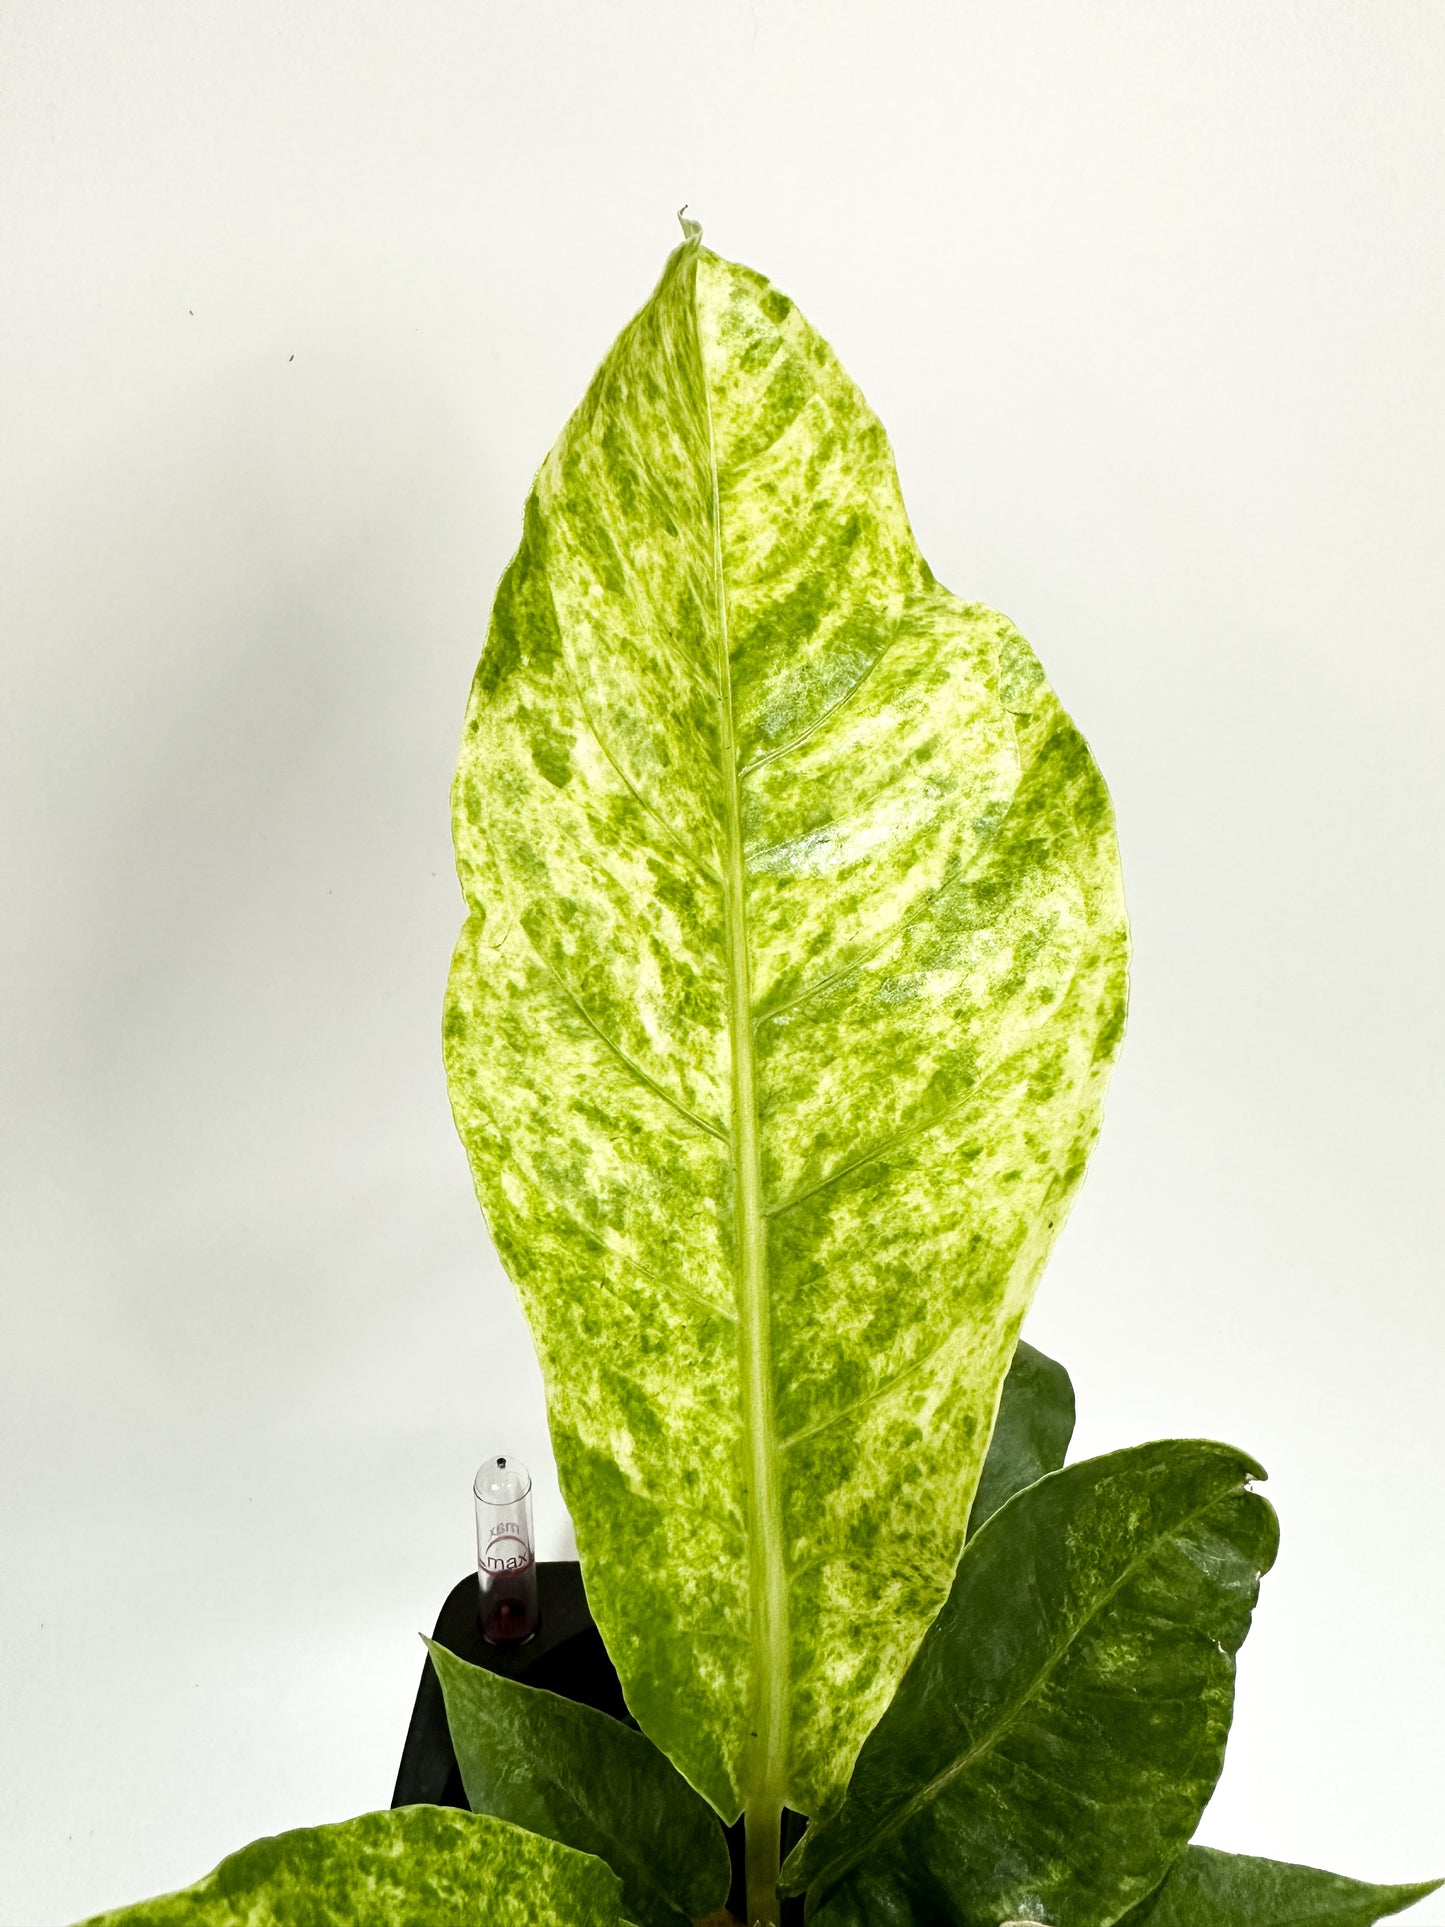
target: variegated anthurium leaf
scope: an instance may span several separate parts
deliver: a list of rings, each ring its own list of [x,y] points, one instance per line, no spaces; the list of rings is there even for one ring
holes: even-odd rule
[[[469,1805],[604,1859],[623,1880],[623,1906],[638,1927],[685,1927],[724,1908],[732,1878],[727,1841],[713,1812],[644,1734],[601,1711],[467,1663],[434,1641],[426,1641],[445,1699],[448,1727]]]
[[[1118,1927],[1207,1927],[1368,1927],[1426,1897],[1445,1883],[1438,1881],[1398,1885],[1373,1885],[1305,1866],[1190,1846],[1155,1893],[1118,1923]]]
[[[225,1859],[204,1879],[187,1889],[95,1917],[81,1927],[474,1927],[483,1920],[487,1927],[623,1927],[620,1881],[603,1861],[496,1819],[432,1805],[366,1814],[350,1821],[264,1837]]]
[[[607,357],[537,478],[473,687],[453,799],[458,865],[469,912],[454,955],[444,1033],[453,1108],[495,1242],[521,1294],[543,1362],[556,1458],[596,1616],[636,1719],[722,1815],[826,1808],[948,1590],[1020,1319],[1082,1173],[1124,1016],[1126,934],[1111,809],[1102,778],[1025,642],[1006,619],[943,590],[913,543],[885,433],[824,342],[768,281],[703,249],[693,229]]]
[[[1247,1486],[1262,1470],[1235,1448],[1202,1441],[1161,1441],[1090,1460],[1045,1477],[1008,1501],[967,1544],[950,1597],[861,1755],[841,1808],[809,1829],[783,1869],[783,1891],[805,1892],[821,1927],[876,1927],[928,1922],[930,1927],[995,1927],[1006,1920],[1106,1927],[1156,1887],[1193,1833],[1221,1769],[1232,1710],[1236,1652],[1248,1629],[1260,1579],[1275,1559],[1278,1531],[1271,1506]]]

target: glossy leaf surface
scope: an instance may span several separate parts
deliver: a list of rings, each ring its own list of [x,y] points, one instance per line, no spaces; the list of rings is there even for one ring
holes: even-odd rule
[[[1401,1885],[1374,1885],[1305,1866],[1191,1846],[1177,1863],[1156,1893],[1125,1917],[1118,1927],[1217,1927],[1368,1927],[1438,1890],[1439,1881]]]
[[[95,1917],[82,1927],[477,1927],[616,1927],[622,1921],[619,1880],[604,1863],[497,1820],[431,1805],[367,1814],[351,1821],[264,1837],[222,1861],[215,1871],[190,1888]]]
[[[970,1536],[1015,1493],[1063,1466],[1075,1424],[1075,1398],[1069,1374],[1061,1364],[1020,1340],[1005,1380],[998,1415],[969,1517],[968,1528]]]
[[[885,433],[822,339],[769,282],[704,250],[692,232],[606,360],[538,476],[473,687],[454,792],[454,834],[468,914],[453,960],[444,1031],[454,1111],[497,1248],[520,1291],[543,1362],[553,1441],[594,1611],[636,1719],[728,1820],[746,1804],[817,1812],[838,1797],[858,1749],[948,1592],[1016,1331],[1087,1158],[1124,1013],[1125,929],[1111,810],[1099,771],[1010,622],[941,588],[913,543]]]
[[[1153,1889],[1193,1832],[1220,1770],[1232,1710],[1235,1656],[1278,1541],[1273,1510],[1245,1484],[1260,1468],[1229,1446],[1168,1440],[1083,1462],[1038,1481],[1009,1502],[968,1542],[948,1604],[923,1643],[885,1717],[865,1745],[841,1810],[808,1832],[783,1871],[785,1891],[803,1891],[826,1925],[914,1921],[980,1927],[1021,1919],[1073,1927],[1106,1927]]]
[[[599,1711],[469,1664],[434,1642],[426,1642],[443,1689],[451,1738],[472,1811],[492,1814],[606,1860],[623,1882],[623,1908],[638,1927],[680,1927],[724,1907],[732,1877],[727,1844],[715,1815],[646,1736]]]

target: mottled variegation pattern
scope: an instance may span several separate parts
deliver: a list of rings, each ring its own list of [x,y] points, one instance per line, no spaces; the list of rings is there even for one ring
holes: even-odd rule
[[[620,1908],[621,1882],[601,1860],[496,1819],[433,1806],[414,1806],[260,1839],[224,1860],[211,1874],[190,1888],[95,1917],[81,1927],[479,1927],[625,1927]]]
[[[454,1110],[496,1244],[523,1297],[546,1371],[552,1433],[594,1609],[637,1719],[722,1814],[829,1805],[949,1587],[1016,1331],[1087,1156],[1124,1013],[1125,929],[1110,802],[1090,755],[1009,621],[941,589],[912,541],[885,433],[824,342],[769,282],[702,249],[693,232],[607,358],[538,476],[473,688],[453,800],[458,861],[469,913],[455,953],[444,1030]]]

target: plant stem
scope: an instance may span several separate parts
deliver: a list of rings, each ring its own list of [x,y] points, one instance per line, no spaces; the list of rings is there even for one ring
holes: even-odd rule
[[[777,1889],[780,1864],[781,1800],[750,1804],[745,1813],[745,1866],[748,1927],[779,1927],[780,1913]]]

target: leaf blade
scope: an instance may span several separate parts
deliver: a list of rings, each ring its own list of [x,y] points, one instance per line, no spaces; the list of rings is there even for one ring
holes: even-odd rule
[[[1005,1379],[997,1419],[969,1517],[969,1537],[1013,1495],[1064,1464],[1075,1423],[1075,1401],[1072,1383],[1066,1368],[1037,1349],[1020,1340]]]
[[[1197,1441],[1166,1441],[1090,1460],[1047,1477],[1016,1495],[970,1540],[952,1593],[883,1720],[866,1742],[841,1809],[806,1834],[784,1871],[784,1891],[807,1891],[822,1919],[934,1919],[973,1925],[1026,1917],[1105,1927],[1152,1889],[1191,1835],[1218,1774],[1232,1707],[1234,1657],[1278,1541],[1272,1509],[1246,1486],[1260,1468],[1234,1449]]]
[[[620,1881],[605,1863],[498,1820],[440,1807],[418,1806],[363,1815],[350,1821],[262,1838],[224,1859],[214,1871],[190,1888],[93,1917],[78,1927],[455,1927],[474,1922],[484,1902],[488,1927],[621,1927]]]
[[[469,912],[453,961],[444,1033],[454,1111],[496,1245],[522,1296],[544,1366],[554,1444],[593,1607],[636,1719],[728,1821],[750,1800],[817,1812],[831,1802],[951,1582],[1004,1371],[1039,1270],[1082,1172],[1122,1022],[1126,941],[1111,812],[1097,769],[1011,624],[942,590],[913,544],[884,432],[823,342],[775,288],[690,241],[673,255],[655,295],[615,345],[538,478],[473,689],[453,798],[459,868]]]
[[[430,1639],[427,1648],[442,1686],[451,1737],[471,1810],[492,1815],[604,1860],[621,1879],[625,1911],[641,1927],[676,1927],[715,1912],[726,1903],[731,1874],[727,1843],[711,1810],[644,1735],[599,1711],[467,1663]]]
[[[1195,1845],[1188,1847],[1157,1891],[1117,1924],[1122,1927],[1222,1927],[1368,1927],[1439,1890],[1441,1881],[1387,1885],[1366,1883],[1306,1866],[1229,1853]]]

